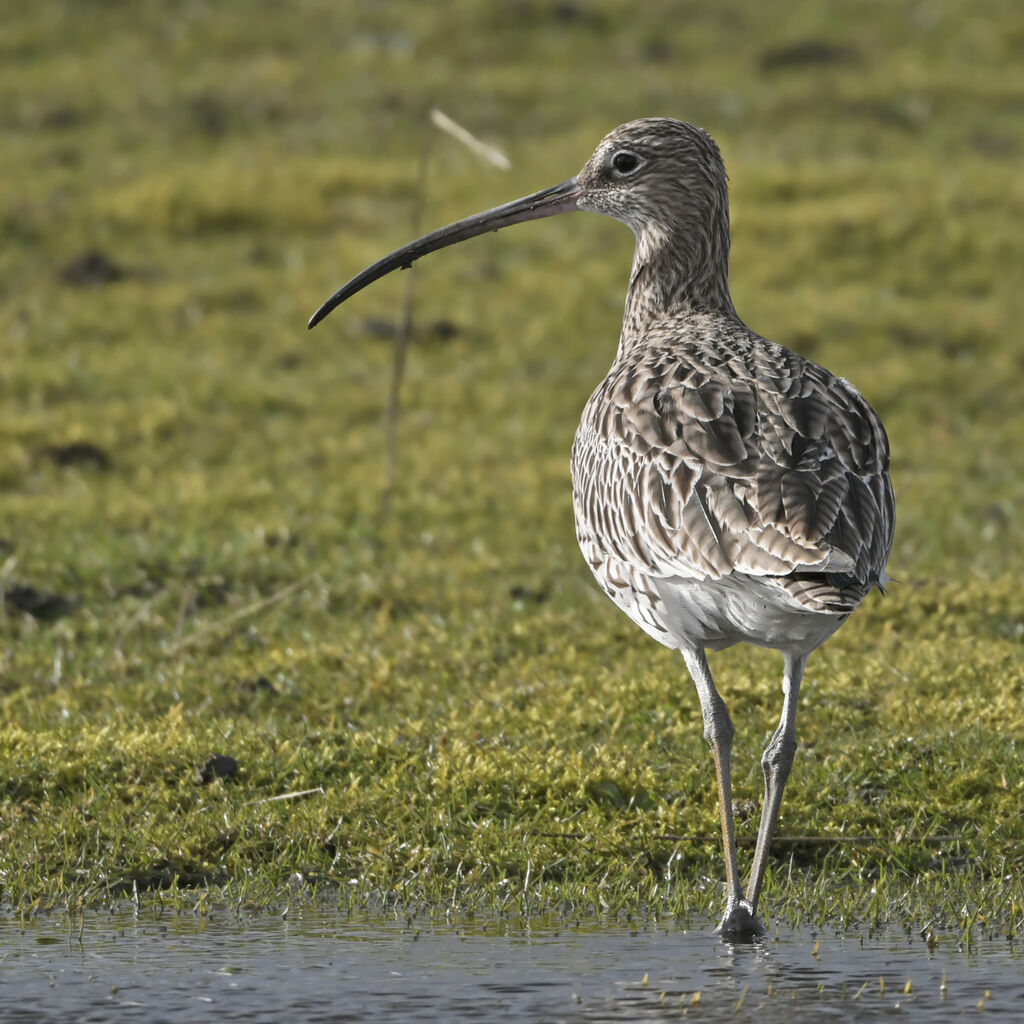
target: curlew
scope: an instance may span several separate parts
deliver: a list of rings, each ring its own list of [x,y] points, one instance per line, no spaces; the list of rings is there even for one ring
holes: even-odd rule
[[[878,415],[849,382],[747,328],[734,309],[727,280],[730,239],[727,178],[718,146],[701,128],[673,119],[643,119],[620,126],[604,138],[576,178],[455,223],[412,242],[364,270],[326,301],[308,322],[313,327],[343,301],[384,275],[442,247],[516,223],[582,209],[614,217],[633,229],[636,245],[618,348],[612,367],[586,404],[574,442],[571,461],[576,529],[581,551],[598,582],[614,603],[655,640],[681,652],[695,685],[716,772],[726,873],[725,912],[718,930],[726,937],[748,937],[764,932],[757,910],[771,840],[796,748],[795,709],[808,655],[832,635],[873,588],[882,586],[893,534],[894,502],[889,475],[889,445]],[[784,658],[781,719],[763,754],[764,804],[749,879],[744,892],[737,863],[730,776],[733,723],[709,671],[706,653],[743,642],[779,651]]]

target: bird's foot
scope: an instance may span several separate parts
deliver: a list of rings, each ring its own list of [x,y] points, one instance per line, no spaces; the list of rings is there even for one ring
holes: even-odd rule
[[[724,916],[716,931],[724,939],[732,941],[749,941],[765,934],[765,928],[750,903],[745,900],[738,900],[728,905]]]

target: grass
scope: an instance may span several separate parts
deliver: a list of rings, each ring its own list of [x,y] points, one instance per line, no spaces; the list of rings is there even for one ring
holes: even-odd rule
[[[596,591],[573,541],[567,461],[578,412],[613,356],[631,248],[628,230],[597,218],[562,218],[481,239],[420,264],[392,520],[382,524],[383,424],[392,348],[371,323],[396,318],[403,282],[383,281],[308,336],[304,319],[344,278],[407,238],[426,109],[432,102],[509,152],[514,170],[502,176],[445,139],[434,146],[425,220],[431,227],[568,177],[608,129],[636,115],[678,115],[705,125],[721,143],[734,188],[734,298],[748,323],[857,382],[889,428],[900,515],[888,598],[874,597],[810,663],[799,719],[801,748],[780,821],[784,836],[870,836],[874,842],[779,845],[765,892],[767,913],[781,920],[864,920],[1017,930],[1022,922],[1023,561],[1019,520],[1024,501],[1021,256],[1024,14],[1011,2],[986,4],[985,14],[915,2],[788,6],[786,16],[741,1],[672,5],[451,3],[255,4],[246,16],[205,4],[88,6],[45,0],[8,19],[0,44],[5,171],[0,198],[0,576],[7,601],[0,617],[0,897],[8,906],[74,905],[167,886],[205,899],[271,900],[296,878],[343,901],[394,900],[417,905],[712,915],[720,908],[721,859],[716,834],[714,779],[695,701],[680,659],[647,640]],[[737,726],[735,795],[743,837],[755,833],[760,751],[778,718],[780,662],[771,653],[736,648],[712,662]],[[237,759],[237,777],[198,784],[195,771],[215,752]]]

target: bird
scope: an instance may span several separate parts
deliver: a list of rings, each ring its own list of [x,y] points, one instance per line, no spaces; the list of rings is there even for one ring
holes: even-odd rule
[[[681,654],[697,692],[715,770],[725,866],[725,911],[716,931],[725,939],[752,940],[766,932],[758,908],[772,838],[796,751],[796,706],[808,656],[836,631],[874,588],[884,592],[895,518],[888,438],[878,415],[850,382],[748,328],[734,309],[729,286],[730,221],[727,175],[719,147],[704,129],[674,118],[644,118],[621,125],[605,137],[577,175],[551,187],[451,224],[407,244],[362,271],[334,293],[309,319],[310,328],[371,282],[436,250],[512,224],[581,210],[624,221],[636,236],[619,344],[611,368],[586,403],[571,450],[574,523],[581,551],[599,586],[649,636]],[[731,775],[734,724],[711,675],[707,654],[740,643],[776,650],[783,655],[782,716],[761,757],[765,794],[753,858],[744,890],[737,861]]]

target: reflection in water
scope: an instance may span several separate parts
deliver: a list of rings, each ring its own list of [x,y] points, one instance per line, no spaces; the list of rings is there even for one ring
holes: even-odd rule
[[[1024,1004],[1020,947],[1004,938],[979,944],[970,957],[959,951],[955,936],[941,937],[931,952],[922,940],[899,933],[788,931],[753,944],[726,944],[713,935],[711,922],[689,931],[672,922],[650,922],[634,927],[553,919],[447,921],[442,918],[351,914],[317,905],[292,911],[286,919],[266,914],[235,916],[223,911],[204,918],[167,911],[87,914],[84,919],[53,916],[0,920],[0,1018],[4,1020],[232,1021],[503,1020],[588,1022],[680,1019],[787,1022],[908,1017],[932,1024],[983,1008],[999,1013]]]

